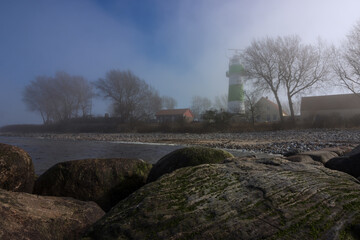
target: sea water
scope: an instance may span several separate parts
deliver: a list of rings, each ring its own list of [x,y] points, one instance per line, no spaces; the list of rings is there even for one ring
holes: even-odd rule
[[[142,159],[152,164],[156,163],[160,158],[171,152],[185,146],[177,145],[153,144],[145,144],[116,142],[94,141],[72,140],[56,140],[36,138],[26,137],[8,137],[0,136],[0,143],[4,143],[20,147],[28,153],[32,158],[36,174],[40,175],[48,169],[57,163],[65,161],[82,159],[97,158],[135,158]]]

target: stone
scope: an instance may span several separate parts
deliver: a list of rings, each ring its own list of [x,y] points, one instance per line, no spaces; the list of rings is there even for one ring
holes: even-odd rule
[[[325,167],[347,173],[355,177],[356,178],[360,177],[360,145],[359,145],[351,151],[343,156],[331,159],[325,165]]]
[[[163,157],[154,165],[149,174],[147,182],[151,182],[154,181],[166,173],[170,173],[175,170],[183,167],[192,166],[209,163],[222,163],[225,159],[234,157],[233,155],[223,150],[203,147],[187,147],[185,148],[179,149],[172,152]]]
[[[314,165],[288,161],[282,158],[265,159],[243,158],[232,158],[221,164],[206,164],[190,167],[181,168],[160,178],[156,181],[146,185],[116,205],[100,220],[93,225],[83,236],[82,240],[99,239],[229,239],[355,239],[360,232],[360,200],[359,196],[360,184],[356,179],[344,173],[328,169],[321,165]]]
[[[35,178],[34,168],[32,160],[28,153],[27,153],[22,149],[18,147],[6,144],[0,143],[0,188],[11,191],[23,192],[32,193],[33,189]]]
[[[58,240],[62,239],[73,240],[79,239],[86,229],[104,215],[104,211],[99,206],[93,202],[84,202],[70,198],[46,197],[33,195],[27,193],[13,192],[0,189],[0,239],[4,240],[23,239],[35,240],[39,239],[46,240]]]
[[[311,164],[318,165],[323,165],[322,163],[314,161],[309,155],[303,155],[297,154],[299,155],[293,155],[285,158],[288,160],[292,162],[298,162]]]
[[[36,194],[47,196],[56,196],[71,197],[85,201],[95,201],[103,209],[107,211],[118,202],[132,193],[145,184],[148,175],[152,165],[139,159],[130,159],[115,158],[111,159],[88,159],[69,161],[56,164],[39,177],[35,183],[34,192]]]
[[[347,153],[344,155],[351,156],[360,155],[360,145],[357,146]]]
[[[288,157],[296,155],[300,153],[301,152],[297,149],[291,149],[289,150],[284,153],[283,152],[283,156]]]
[[[300,153],[300,155],[306,155],[310,156],[313,160],[321,163],[324,164],[330,159],[335,158],[333,157],[338,157],[338,154],[334,153],[336,152],[328,151],[310,151],[306,152]]]
[[[350,147],[342,146],[340,147],[334,147],[324,148],[319,151],[328,151],[336,153],[338,156],[342,156],[348,153],[352,150]]]

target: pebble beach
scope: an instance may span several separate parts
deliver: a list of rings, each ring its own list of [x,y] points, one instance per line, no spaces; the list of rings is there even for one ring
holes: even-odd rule
[[[58,140],[70,140],[79,141],[83,140],[90,141],[106,141],[113,142],[136,143],[178,144],[196,146],[203,146],[217,148],[234,149],[247,151],[277,154],[285,154],[289,152],[300,152],[318,150],[331,147],[347,146],[352,147],[357,146],[360,142],[360,129],[304,129],[300,130],[287,130],[259,132],[225,133],[189,134],[191,133],[75,133],[56,134],[54,133],[42,133],[20,134],[24,137],[31,137]],[[2,133],[1,136],[20,136],[19,134],[7,133]]]

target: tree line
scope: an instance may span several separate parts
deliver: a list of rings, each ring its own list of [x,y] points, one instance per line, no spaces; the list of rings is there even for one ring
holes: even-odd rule
[[[250,87],[245,93],[246,118],[254,124],[258,111],[256,103],[262,95],[272,94],[278,106],[278,113],[282,122],[284,121],[284,112],[290,113],[291,120],[295,122],[295,108],[299,108],[299,100],[301,96],[318,89],[328,90],[334,87],[338,86],[344,87],[354,93],[360,95],[360,20],[353,28],[339,47],[329,46],[320,40],[315,44],[305,44],[298,35],[271,37],[253,40],[250,45],[240,52],[241,62],[245,70],[243,74],[245,81]],[[204,114],[210,115],[216,112],[221,115],[220,109],[226,109],[226,105],[220,103],[223,96],[217,97],[215,106],[212,106],[210,100],[203,97],[197,96],[192,99],[192,109],[196,116],[201,116]],[[286,102],[281,101],[285,94]]]
[[[23,92],[23,100],[28,110],[37,112],[41,115],[44,124],[57,122],[79,117],[86,117],[91,115],[92,105],[92,99],[97,96],[110,100],[112,106],[110,106],[112,115],[119,118],[120,122],[141,121],[153,119],[156,112],[163,108],[174,108],[177,104],[174,98],[167,96],[160,96],[156,90],[130,71],[111,70],[106,74],[105,78],[101,78],[92,83],[80,76],[72,76],[64,72],[57,72],[54,77],[48,76],[39,76],[26,87]]]
[[[252,82],[253,89],[245,94],[247,109],[250,113],[255,113],[254,102],[261,94],[268,93],[272,94],[278,106],[280,119],[284,122],[283,113],[284,106],[280,97],[285,94],[291,118],[295,120],[294,99],[317,88],[333,86],[342,86],[356,94],[360,94],[360,20],[353,28],[339,47],[329,46],[319,40],[316,44],[305,44],[298,35],[273,37],[267,37],[255,40],[241,52],[241,61],[245,70],[244,74],[246,81]],[[56,122],[78,117],[85,117],[91,115],[93,97],[98,96],[110,100],[112,115],[118,117],[121,122],[138,121],[153,119],[156,112],[162,109],[170,109],[175,108],[177,104],[174,98],[167,96],[160,96],[158,91],[130,71],[111,70],[105,76],[92,83],[80,76],[72,76],[64,72],[56,73],[54,77],[44,76],[39,76],[24,89],[23,100],[29,110],[38,112],[45,123]],[[195,117],[200,119],[203,114],[212,107],[220,112],[227,109],[227,95],[221,95],[215,98],[214,107],[207,97],[193,96],[191,107]],[[254,115],[251,119],[254,123]]]
[[[23,94],[23,100],[29,110],[37,112],[41,115],[44,123],[55,122],[81,116],[86,116],[91,114],[92,100],[94,94],[91,86],[87,80],[80,76],[72,76],[64,72],[59,72],[53,77],[43,76],[39,76],[33,81],[25,87]]]
[[[319,88],[329,89],[334,86],[342,86],[348,89],[355,94],[360,94],[360,20],[347,36],[345,41],[338,47],[332,46],[328,46],[319,40],[317,44],[304,44],[299,36],[295,35],[275,38],[268,37],[257,40],[253,40],[251,44],[241,52],[242,62],[244,66],[246,79],[253,81],[254,92],[267,92],[273,95],[277,103],[281,121],[283,121],[283,107],[279,95],[285,93],[287,100],[291,118],[294,122],[295,113],[294,108],[294,98],[298,96],[312,91]],[[251,96],[248,95],[246,99],[250,100]]]

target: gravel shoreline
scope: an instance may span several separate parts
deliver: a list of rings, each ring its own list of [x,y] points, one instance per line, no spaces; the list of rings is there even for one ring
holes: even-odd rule
[[[277,154],[284,154],[295,151],[300,152],[318,150],[325,148],[332,147],[346,146],[353,147],[360,143],[360,129],[304,129],[300,130],[289,130],[258,132],[230,133],[185,134],[171,133],[80,133],[72,134],[74,133],[58,134],[51,133],[31,134],[1,133],[0,136],[17,137],[30,137],[59,140],[76,140],[99,141],[112,141],[134,143],[155,143],[170,144],[193,145],[230,149]]]

